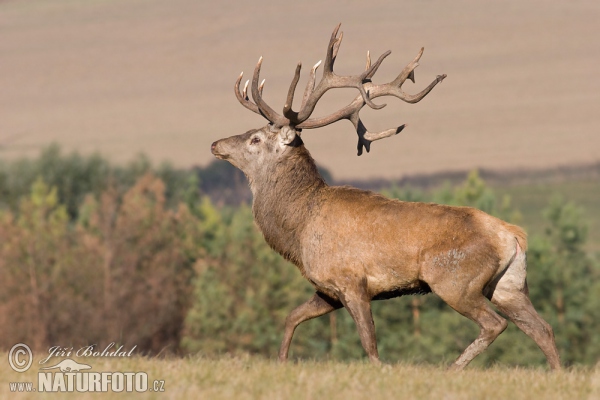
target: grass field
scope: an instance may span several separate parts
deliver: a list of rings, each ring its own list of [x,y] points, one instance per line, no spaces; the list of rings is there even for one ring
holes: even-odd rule
[[[141,371],[147,372],[151,388],[153,380],[164,380],[164,393],[149,392],[133,395],[126,393],[76,393],[71,396],[54,393],[9,393],[9,381],[32,381],[36,386],[38,369],[36,364],[27,372],[20,374],[11,370],[5,361],[0,368],[0,398],[28,399],[63,398],[103,398],[232,399],[362,399],[366,398],[437,399],[600,399],[600,365],[594,369],[572,368],[559,373],[553,373],[540,369],[532,369],[497,367],[483,370],[473,368],[460,373],[448,373],[443,366],[415,365],[401,363],[376,367],[360,361],[346,363],[303,361],[282,366],[273,361],[250,357],[223,357],[215,360],[192,356],[184,359],[175,358],[157,359],[138,357],[118,359],[78,359],[79,362],[92,364],[94,372]],[[8,359],[5,352],[1,359]]]

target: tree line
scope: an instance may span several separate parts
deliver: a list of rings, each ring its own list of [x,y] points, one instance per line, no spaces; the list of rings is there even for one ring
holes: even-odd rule
[[[211,356],[229,353],[250,353],[275,358],[281,338],[285,319],[288,312],[309,298],[314,290],[295,268],[270,249],[254,225],[248,197],[234,198],[246,184],[218,165],[186,170],[163,165],[155,167],[142,155],[126,166],[115,166],[100,156],[63,155],[57,147],[50,147],[36,159],[0,163],[0,320],[4,324],[0,345],[4,350],[21,341],[43,351],[52,346],[106,345],[113,342],[136,348],[144,354],[195,353]],[[547,226],[540,232],[530,232],[528,258],[528,283],[533,304],[555,330],[557,345],[564,364],[595,364],[600,358],[600,268],[596,255],[585,254],[586,231],[585,217],[577,206],[554,196],[543,211]],[[478,334],[477,326],[452,310],[434,295],[404,297],[372,303],[382,360],[438,363],[453,360]],[[357,359],[364,356],[354,323],[344,309],[300,325],[289,352],[292,358]],[[426,192],[405,187],[389,187],[385,195],[407,201],[431,201],[447,204],[472,206],[517,224],[521,216],[507,197],[499,198],[474,171],[462,183]],[[475,364],[545,365],[545,358],[533,341],[511,325],[484,354],[474,360]]]

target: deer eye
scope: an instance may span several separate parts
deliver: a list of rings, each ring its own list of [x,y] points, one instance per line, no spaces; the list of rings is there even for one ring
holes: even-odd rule
[[[250,144],[252,144],[252,145],[260,143],[261,139],[258,137],[253,137],[251,140]]]

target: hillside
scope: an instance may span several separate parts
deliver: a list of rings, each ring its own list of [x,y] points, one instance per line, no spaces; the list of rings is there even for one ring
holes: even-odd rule
[[[390,48],[392,52],[375,77],[376,82],[389,81],[424,46],[426,50],[416,74],[416,84],[406,83],[405,90],[414,93],[427,85],[437,74],[446,73],[449,77],[420,103],[411,106],[393,98],[381,100],[389,105],[381,111],[364,110],[364,121],[372,131],[408,123],[409,127],[397,137],[373,145],[373,153],[357,158],[355,152],[355,134],[347,121],[303,135],[317,161],[332,171],[336,179],[381,177],[390,178],[451,170],[537,168],[597,162],[600,158],[600,114],[596,112],[600,97],[598,21],[600,17],[600,2],[588,0],[574,2],[510,1],[492,4],[470,0],[389,2],[351,3],[296,2],[274,3],[265,0],[226,2],[216,8],[207,2],[176,0],[170,2],[136,0],[91,2],[26,0],[0,1],[1,26],[0,45],[0,157],[11,159],[36,153],[51,142],[86,153],[99,151],[122,163],[143,151],[156,161],[170,160],[178,166],[205,165],[212,159],[209,150],[211,141],[263,125],[265,121],[239,106],[231,90],[241,69],[250,75],[259,56],[264,56],[262,75],[266,78],[265,98],[274,108],[281,109],[296,62],[303,61],[305,68],[300,85],[306,81],[306,67],[323,58],[327,41],[333,27],[340,21],[345,35],[336,66],[341,74],[354,74],[363,68],[366,50],[377,56]],[[356,94],[348,90],[328,94],[316,113],[324,113],[340,107]]]

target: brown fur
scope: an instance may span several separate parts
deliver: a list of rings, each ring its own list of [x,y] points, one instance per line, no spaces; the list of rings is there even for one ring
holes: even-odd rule
[[[434,292],[458,312],[477,323],[481,330],[479,336],[451,366],[455,369],[462,369],[506,328],[507,322],[490,307],[486,297],[539,344],[553,369],[560,366],[551,328],[538,316],[525,293],[525,252],[527,248],[526,234],[522,229],[472,208],[390,200],[378,194],[349,187],[331,187],[326,185],[298,135],[290,139],[289,128],[280,130],[269,126],[215,142],[212,149],[217,157],[227,159],[247,174],[254,197],[253,208],[256,223],[270,246],[296,265],[316,289],[315,295],[288,316],[279,356],[282,361],[286,360],[293,333],[298,324],[341,307],[347,308],[356,323],[363,346],[372,362],[379,362],[370,304],[372,300],[391,298],[405,294]]]

